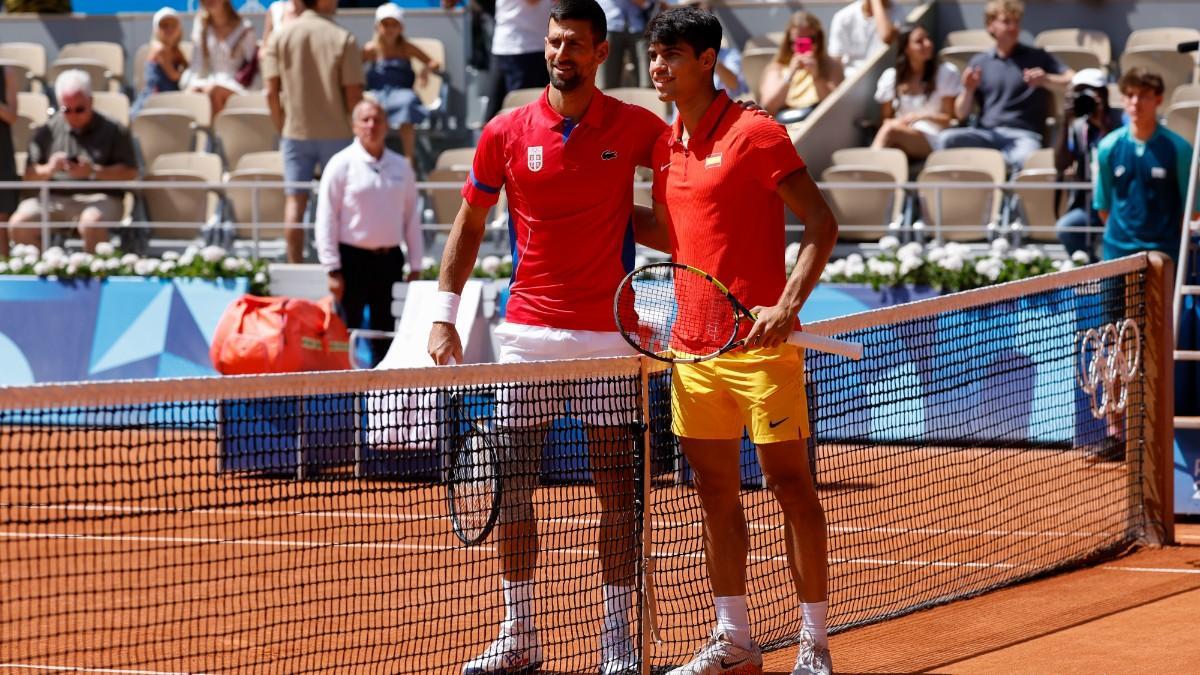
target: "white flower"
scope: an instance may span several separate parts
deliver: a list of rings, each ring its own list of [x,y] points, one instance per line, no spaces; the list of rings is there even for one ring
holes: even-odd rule
[[[974,266],[976,272],[992,281],[996,281],[1002,270],[1002,263],[998,260],[994,258],[984,258],[977,261]]]
[[[240,263],[240,267],[241,271],[246,272],[252,271],[254,266],[252,262],[248,259],[241,259]]]
[[[930,262],[938,262],[946,256],[946,250],[942,247],[935,246],[928,251],[927,258]]]
[[[483,258],[480,264],[482,271],[486,274],[491,275],[495,275],[498,271],[500,263],[500,260],[498,256],[490,255]]]
[[[899,272],[901,276],[907,275],[918,268],[922,266],[923,262],[918,257],[906,257],[901,259],[899,267]]]
[[[1013,256],[1016,261],[1021,264],[1030,264],[1038,257],[1035,251],[1027,247],[1017,248],[1013,253]]]
[[[176,262],[172,260],[164,260],[157,270],[162,274],[167,274],[173,271],[176,266]]]
[[[888,252],[894,251],[899,248],[900,244],[899,240],[896,237],[889,235],[882,237],[879,241],[879,246],[881,250]]]
[[[102,274],[106,268],[104,260],[99,259],[95,259],[91,261],[89,267],[90,271],[94,274]]]
[[[47,260],[54,259],[62,259],[67,257],[65,251],[60,247],[54,246],[49,248],[42,254],[42,258]]]
[[[911,242],[899,248],[897,252],[897,257],[902,260],[906,258],[920,258],[923,252],[923,246],[918,242]]]
[[[39,261],[33,265],[33,271],[35,275],[41,276],[45,276],[50,270],[49,266],[45,262]]]
[[[898,269],[896,263],[888,261],[882,261],[878,267],[878,273],[882,276],[889,279],[894,278]]]
[[[963,260],[961,257],[947,253],[947,255],[938,260],[937,264],[944,269],[956,272],[961,270],[963,266]]]
[[[5,274],[9,272],[9,265],[5,261],[0,261],[0,274]]]
[[[219,262],[226,257],[226,253],[224,249],[218,246],[206,246],[200,251],[200,255],[206,262],[213,263]]]
[[[846,264],[844,260],[840,259],[828,263],[825,270],[831,277],[838,276],[844,273]]]
[[[95,253],[99,256],[111,256],[115,254],[116,250],[114,246],[109,242],[101,242],[96,245]]]
[[[1000,238],[992,241],[991,244],[991,249],[994,254],[1003,254],[1009,251],[1011,247],[1010,242],[1006,239]]]
[[[17,258],[24,258],[25,252],[26,244],[13,244],[10,250],[12,257]]]
[[[421,261],[421,269],[430,269],[436,265],[437,265],[437,261],[433,258],[429,256],[424,256]]]
[[[73,263],[68,263],[65,269],[65,273],[68,275],[73,276],[77,274],[79,269],[79,266]]]
[[[254,276],[253,280],[256,285],[262,285],[267,283],[267,278],[266,274],[262,272],[257,272]]]
[[[85,266],[90,264],[92,255],[81,252],[74,252],[69,255],[68,260],[69,263],[76,266]]]
[[[33,245],[25,245],[22,253],[23,257],[27,259],[31,257],[36,259],[40,257],[40,250],[37,246]]]
[[[158,270],[159,262],[157,259],[149,258],[138,260],[134,265],[134,272],[140,276],[149,276],[153,274]]]
[[[44,259],[41,262],[45,267],[48,273],[52,273],[65,266],[66,265],[66,261],[65,257],[55,257],[51,256]]]
[[[795,265],[797,263],[801,247],[800,242],[793,242],[786,247],[785,252],[785,264],[790,267]]]
[[[853,280],[853,278],[862,275],[865,271],[865,266],[861,257],[853,254],[845,260],[845,275]]]
[[[1070,257],[1072,262],[1081,265],[1086,265],[1091,261],[1087,253],[1083,251],[1075,251]]]
[[[1057,269],[1061,271],[1065,271],[1073,269],[1076,265],[1069,259],[1065,259],[1067,260],[1055,261],[1054,266]]]
[[[109,271],[115,271],[120,269],[122,265],[120,260],[116,258],[108,258],[103,261],[104,268]]]
[[[957,242],[950,242],[945,245],[945,248],[947,255],[965,259],[970,255],[970,247],[964,244]]]
[[[831,281],[832,275],[828,267],[822,270],[819,280],[823,282],[827,282]]]
[[[241,262],[235,258],[226,258],[221,262],[221,266],[224,271],[234,273],[241,269]]]
[[[137,254],[130,253],[123,255],[120,259],[120,261],[123,266],[132,266],[136,264],[140,258]]]
[[[162,254],[162,260],[167,261],[176,261],[180,258],[180,254],[175,251],[167,251]]]

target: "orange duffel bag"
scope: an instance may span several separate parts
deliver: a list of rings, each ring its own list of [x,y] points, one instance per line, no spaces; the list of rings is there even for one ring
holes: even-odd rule
[[[345,324],[333,309],[333,297],[328,297],[317,302],[301,299],[244,295],[226,309],[218,325],[210,351],[210,356],[216,370],[227,375],[275,373],[349,369],[349,335]]]

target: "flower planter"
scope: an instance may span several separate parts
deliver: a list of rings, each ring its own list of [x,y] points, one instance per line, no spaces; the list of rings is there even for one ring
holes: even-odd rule
[[[213,280],[130,277],[66,281],[30,276],[0,276],[0,386],[47,382],[216,375],[207,354],[218,320],[229,303],[247,291],[250,283],[246,278]]]

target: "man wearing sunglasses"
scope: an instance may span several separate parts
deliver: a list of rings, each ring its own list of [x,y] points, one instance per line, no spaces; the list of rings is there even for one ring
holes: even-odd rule
[[[124,127],[93,110],[90,76],[82,70],[64,70],[55,80],[55,94],[60,105],[57,114],[36,130],[30,143],[24,181],[129,181],[138,178],[137,163],[130,132]],[[94,252],[97,243],[108,239],[107,223],[119,222],[124,214],[122,190],[53,189],[44,207],[38,196],[23,200],[9,220],[10,237],[15,243],[41,245],[41,233],[36,224],[41,222],[43,207],[51,222],[77,222],[86,252]]]

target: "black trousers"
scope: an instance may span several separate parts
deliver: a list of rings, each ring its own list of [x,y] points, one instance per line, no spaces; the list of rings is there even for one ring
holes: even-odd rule
[[[349,328],[367,328],[375,330],[395,331],[395,318],[392,313],[393,283],[403,281],[405,257],[400,247],[377,250],[363,249],[343,244],[339,244],[344,288],[342,300],[338,307],[339,314]],[[390,343],[386,340],[370,340],[372,366],[377,365],[384,356]],[[364,326],[364,309],[369,309],[366,324]]]

